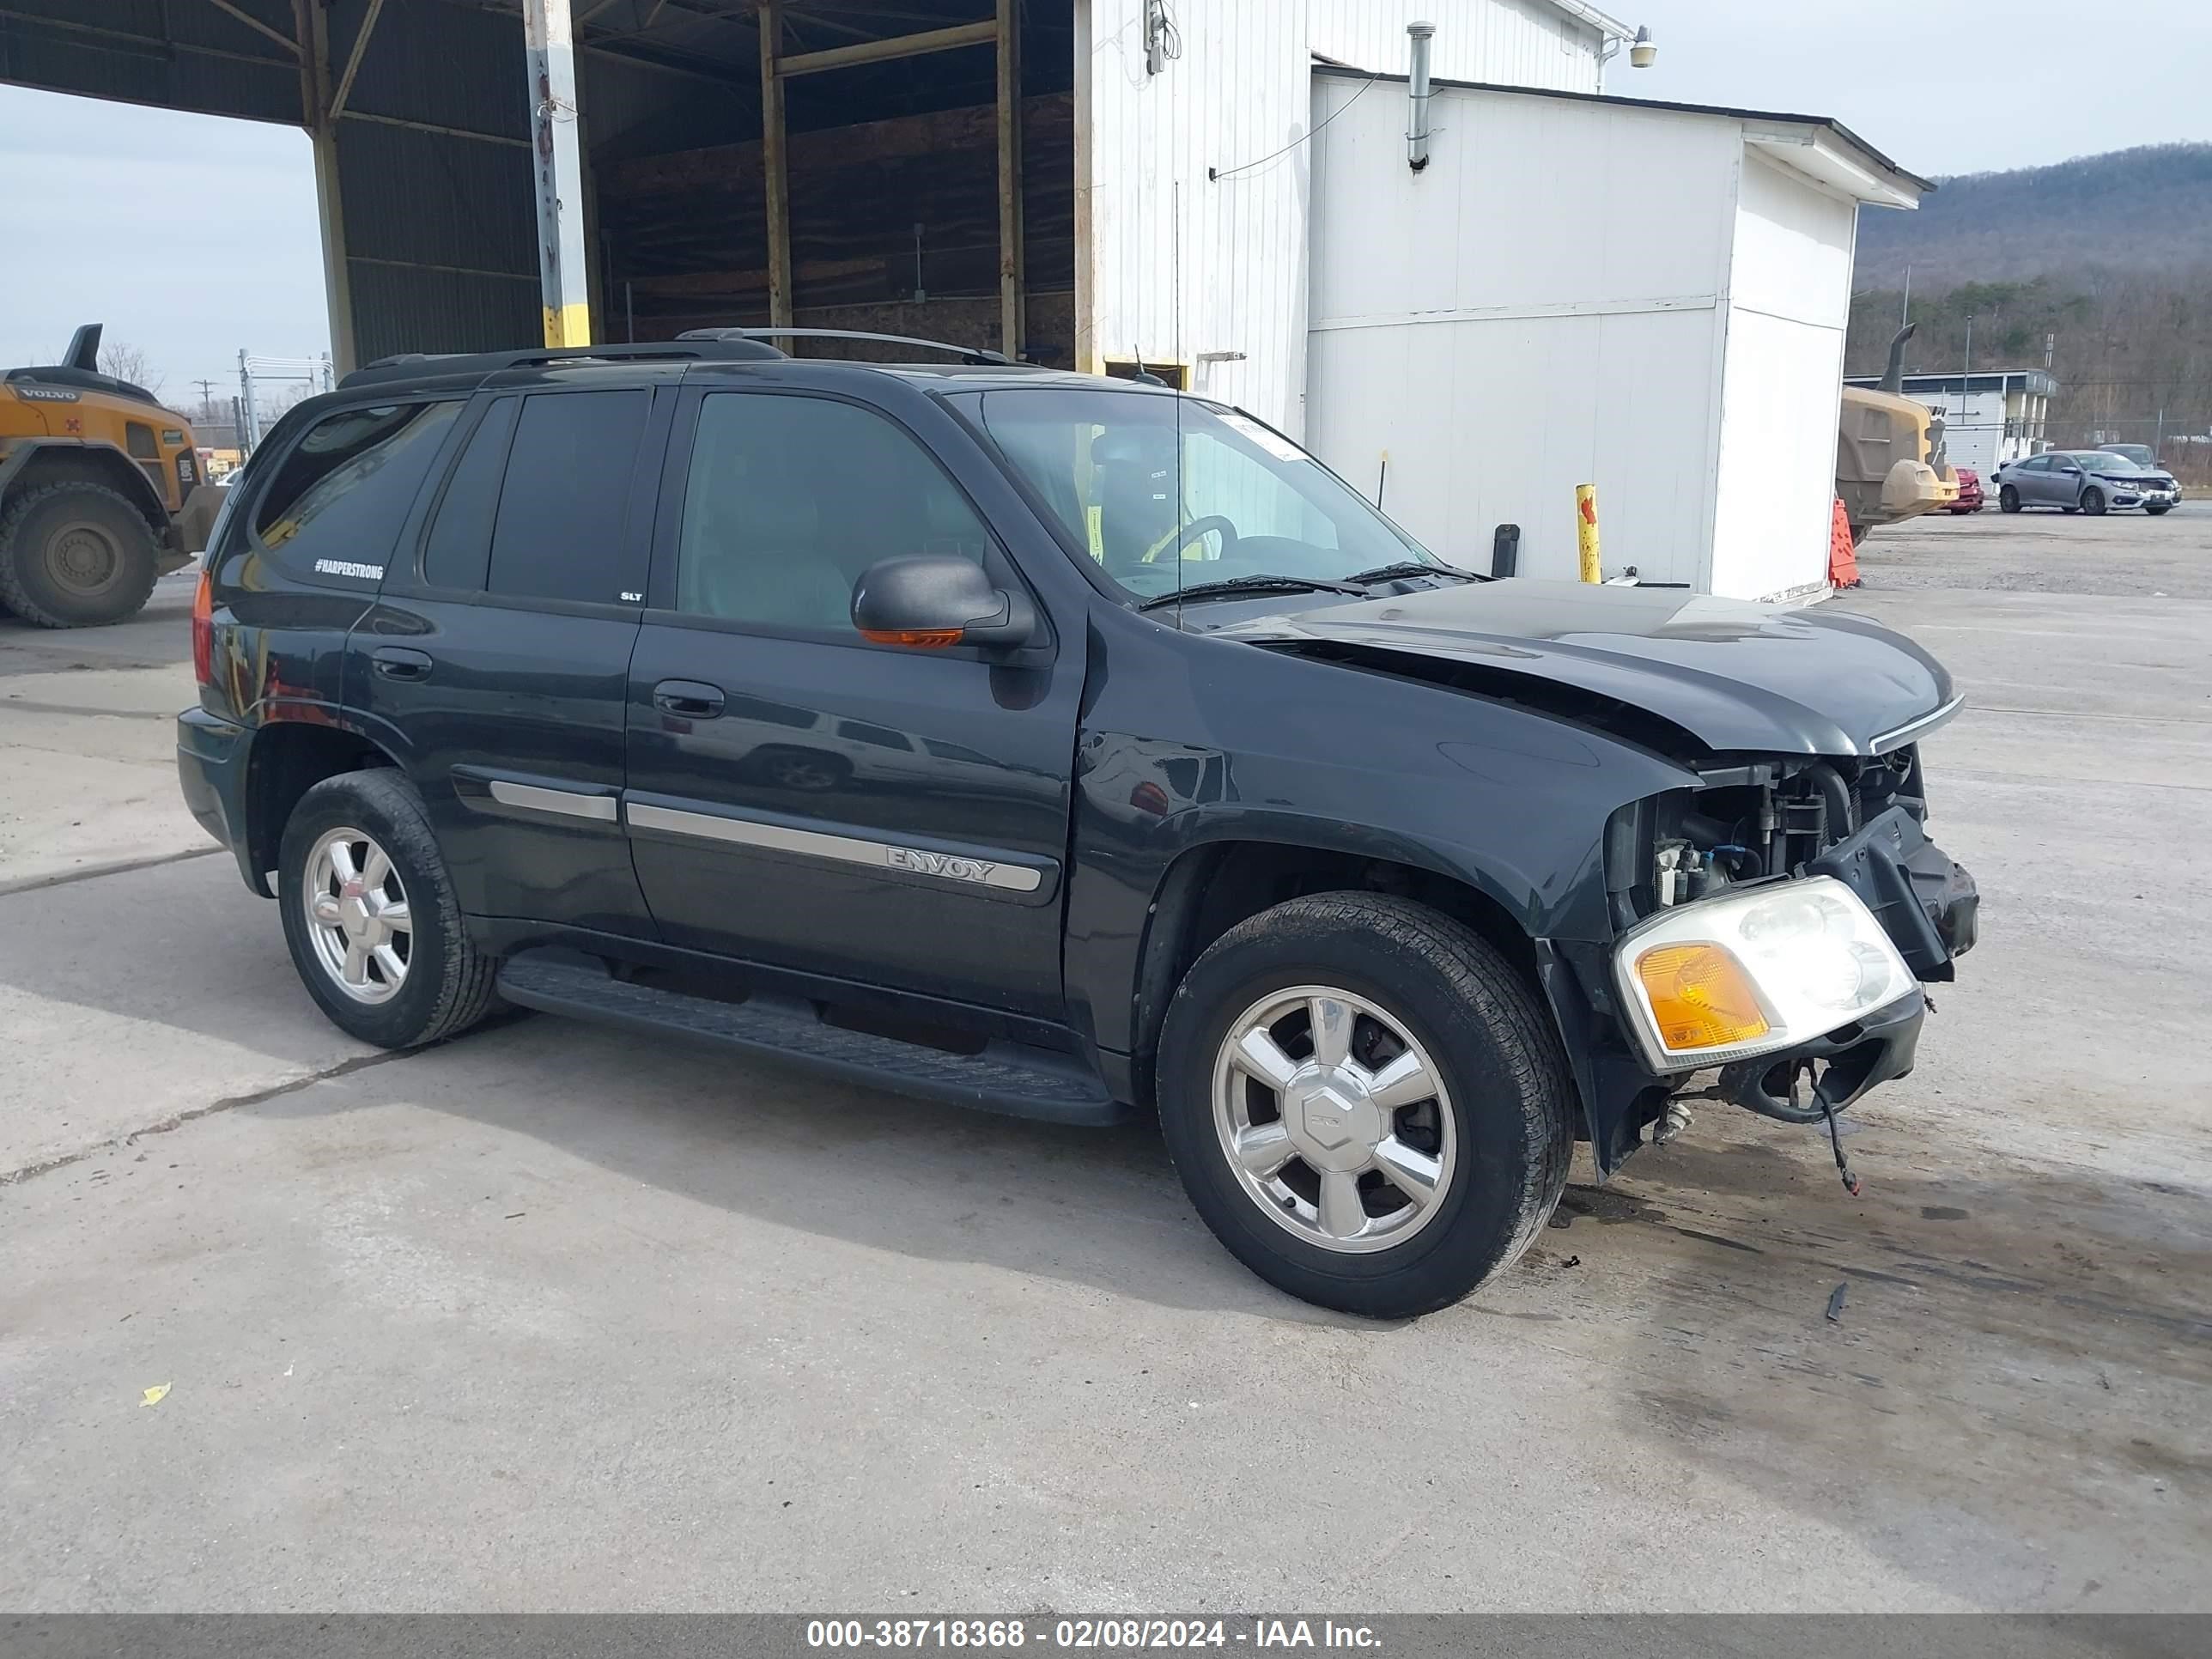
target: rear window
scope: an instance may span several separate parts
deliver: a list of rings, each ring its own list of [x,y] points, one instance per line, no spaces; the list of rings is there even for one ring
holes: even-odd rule
[[[287,564],[322,561],[380,568],[461,405],[455,401],[380,405],[333,413],[315,423],[287,454],[263,494],[253,520],[253,533],[264,548],[283,554]]]

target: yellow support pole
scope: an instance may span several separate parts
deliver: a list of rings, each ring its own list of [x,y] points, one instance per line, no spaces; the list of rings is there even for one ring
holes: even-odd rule
[[[1577,486],[1575,490],[1579,556],[1579,580],[1587,585],[1601,582],[1600,540],[1595,484],[1584,483]]]

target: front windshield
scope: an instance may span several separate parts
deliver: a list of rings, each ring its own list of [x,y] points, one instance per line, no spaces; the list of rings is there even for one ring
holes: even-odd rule
[[[2142,470],[2129,457],[2114,453],[2098,451],[2077,453],[2070,458],[2088,470],[2111,474],[2131,473]]]
[[[1048,507],[1075,545],[1085,550],[1117,584],[1139,599],[1154,599],[1204,582],[1252,577],[1288,577],[1328,581],[1395,564],[1438,562],[1309,455],[1261,423],[1228,409],[1190,398],[1056,386],[997,390],[966,400],[989,436]]]

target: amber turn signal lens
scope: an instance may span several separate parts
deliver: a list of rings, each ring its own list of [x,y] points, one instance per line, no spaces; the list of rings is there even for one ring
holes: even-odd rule
[[[868,641],[877,643],[925,648],[942,648],[959,644],[963,635],[963,629],[945,629],[882,630],[863,629],[859,631]]]
[[[1645,952],[1637,962],[1636,973],[1650,1001],[1656,1026],[1668,1049],[1678,1052],[1728,1047],[1761,1037],[1771,1029],[1744,969],[1729,951],[1711,943],[1660,946]]]

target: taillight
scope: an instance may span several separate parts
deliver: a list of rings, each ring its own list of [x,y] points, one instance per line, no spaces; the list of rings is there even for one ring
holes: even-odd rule
[[[191,637],[193,664],[197,682],[203,686],[212,686],[214,683],[212,610],[213,605],[212,555],[204,557],[191,611]]]

